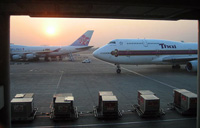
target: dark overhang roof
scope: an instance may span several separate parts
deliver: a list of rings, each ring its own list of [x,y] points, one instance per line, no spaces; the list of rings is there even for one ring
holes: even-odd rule
[[[200,6],[199,1],[195,0],[137,0],[6,0],[0,2],[0,14],[19,15],[28,15],[34,17],[65,17],[88,18],[106,18],[129,19],[149,19],[170,20],[176,20],[183,19],[196,20],[200,19]]]

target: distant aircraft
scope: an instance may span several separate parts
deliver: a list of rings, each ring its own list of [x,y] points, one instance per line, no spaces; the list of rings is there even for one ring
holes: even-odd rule
[[[94,31],[93,30],[89,30],[86,32],[74,42],[69,46],[29,46],[17,45],[11,44],[10,47],[10,54],[11,60],[39,60],[39,57],[45,57],[45,61],[49,61],[49,57],[54,58],[56,58],[58,55],[61,61],[64,56],[69,56],[72,61],[74,60],[72,53],[74,53],[90,49],[90,48],[94,46],[88,46],[89,43],[91,38]]]
[[[115,39],[110,42],[106,45],[98,49],[93,52],[93,56],[97,58],[110,63],[114,63],[117,67],[116,73],[121,73],[120,64],[144,65],[147,64],[161,64],[172,65],[172,68],[180,68],[181,63],[182,64],[186,64],[186,67],[187,71],[191,72],[193,71],[197,71],[197,62],[198,64],[197,57],[198,57],[197,52],[197,43],[189,43],[170,41],[165,40],[145,39]]]

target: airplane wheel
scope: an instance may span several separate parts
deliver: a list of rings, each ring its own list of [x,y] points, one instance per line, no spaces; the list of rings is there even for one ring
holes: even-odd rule
[[[46,55],[45,60],[45,61],[49,61],[48,57]]]
[[[62,61],[63,59],[60,55],[59,57],[59,61]]]
[[[121,73],[121,69],[117,69],[116,71],[119,75]]]

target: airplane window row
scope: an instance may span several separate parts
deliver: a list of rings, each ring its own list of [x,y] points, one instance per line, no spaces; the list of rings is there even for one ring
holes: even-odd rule
[[[142,43],[126,43],[129,44],[144,44]]]

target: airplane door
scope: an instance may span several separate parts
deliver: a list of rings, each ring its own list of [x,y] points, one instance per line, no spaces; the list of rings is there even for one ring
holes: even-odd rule
[[[119,42],[120,45],[123,45],[123,42]]]
[[[158,49],[156,49],[156,55],[158,58],[160,54],[159,53],[160,50]]]
[[[147,47],[148,45],[147,41],[144,39],[143,42],[144,47]]]
[[[192,54],[192,49],[188,49],[188,53],[190,57],[192,55],[191,52]]]

